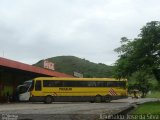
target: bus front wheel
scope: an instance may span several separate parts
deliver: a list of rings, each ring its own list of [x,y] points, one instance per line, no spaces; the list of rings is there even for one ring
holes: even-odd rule
[[[46,96],[44,101],[46,104],[50,104],[54,101],[53,100],[52,96]]]
[[[102,102],[102,97],[100,95],[96,95],[98,96],[95,96],[95,102],[98,103]]]

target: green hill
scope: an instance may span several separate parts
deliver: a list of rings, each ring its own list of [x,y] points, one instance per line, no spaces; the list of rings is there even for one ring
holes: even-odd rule
[[[108,66],[104,64],[100,63],[97,64],[84,59],[79,58],[74,56],[59,56],[55,57],[49,58],[47,60],[54,63],[55,65],[55,70],[61,72],[66,73],[72,75],[73,75],[73,72],[77,72],[82,73],[84,77],[112,77],[113,73],[112,71],[113,67],[114,66]],[[33,65],[40,67],[42,67],[42,61],[44,60],[40,60],[40,61]]]

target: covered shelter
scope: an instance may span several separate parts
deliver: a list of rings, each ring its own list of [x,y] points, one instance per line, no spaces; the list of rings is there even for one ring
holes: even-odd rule
[[[7,59],[5,58],[0,57],[0,101],[4,101],[5,97],[12,94],[14,89],[20,84],[22,84],[24,81],[32,79],[38,77],[69,77],[73,77],[73,76],[66,74],[55,71],[42,68],[26,64],[16,61]]]

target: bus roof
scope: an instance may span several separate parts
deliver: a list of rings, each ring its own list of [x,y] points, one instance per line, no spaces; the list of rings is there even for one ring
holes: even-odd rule
[[[127,81],[127,79],[123,79],[109,78],[63,78],[57,77],[59,78],[55,77],[39,77],[34,79],[35,80],[59,80],[68,81],[66,80],[73,81]]]

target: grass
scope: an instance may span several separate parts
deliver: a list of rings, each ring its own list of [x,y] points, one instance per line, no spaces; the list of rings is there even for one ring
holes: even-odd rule
[[[160,114],[160,102],[147,102],[149,103],[145,103],[138,106],[133,112],[133,114]]]
[[[149,94],[145,97],[150,98],[160,98],[160,91],[155,91],[151,92],[151,94]]]

